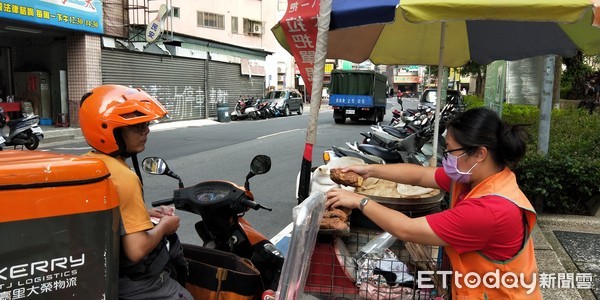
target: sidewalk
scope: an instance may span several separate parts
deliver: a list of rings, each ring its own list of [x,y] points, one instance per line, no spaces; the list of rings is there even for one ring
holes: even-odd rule
[[[46,144],[65,141],[82,138],[81,130],[76,127],[57,127],[52,125],[48,126],[42,125],[41,127],[44,133],[44,138],[41,144]],[[218,124],[220,123],[216,121],[216,118],[211,118],[207,119],[203,119],[182,121],[166,121],[152,126],[152,131],[159,131],[187,127],[194,127]],[[323,100],[319,111],[321,111],[330,109],[327,102]],[[308,114],[310,110],[310,103],[304,103],[304,114]]]
[[[537,225],[533,232],[534,247],[540,274],[540,284],[547,287],[541,289],[545,299],[600,299],[600,218],[591,216],[557,215],[542,215],[538,217]],[[576,288],[578,284],[581,288]],[[591,288],[587,287],[591,284]]]
[[[542,292],[545,299],[557,300],[574,299],[600,299],[600,217],[596,216],[552,215],[541,214],[532,235],[540,274],[539,282],[542,286]],[[42,143],[46,144],[82,138],[80,128],[66,127],[42,126],[45,137]],[[168,130],[182,127],[215,125],[220,123],[212,119],[169,122],[161,123],[153,126],[151,130]],[[309,109],[308,103],[305,107],[305,114]],[[321,109],[326,109],[327,105],[322,105]],[[576,288],[577,284],[581,288]]]

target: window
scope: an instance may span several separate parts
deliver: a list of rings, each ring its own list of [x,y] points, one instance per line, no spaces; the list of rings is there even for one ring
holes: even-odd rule
[[[214,14],[215,13],[201,12],[197,12],[197,26],[200,27],[205,27],[219,29],[225,30],[224,21],[224,15]]]
[[[231,33],[236,34],[238,33],[238,17],[231,16]]]
[[[173,17],[178,18],[180,18],[180,8],[178,7],[173,7],[172,9]]]

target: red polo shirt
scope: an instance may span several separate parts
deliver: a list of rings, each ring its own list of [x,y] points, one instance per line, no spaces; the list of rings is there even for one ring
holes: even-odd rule
[[[461,198],[469,191],[463,191],[455,207],[442,212],[426,216],[428,223],[436,235],[453,247],[461,254],[470,251],[478,251],[492,259],[502,261],[513,257],[520,249],[523,243],[524,231],[523,213],[521,209],[506,199],[493,195],[465,200]],[[442,168],[438,168],[435,174],[435,179],[440,188],[448,192],[451,185],[451,181]]]

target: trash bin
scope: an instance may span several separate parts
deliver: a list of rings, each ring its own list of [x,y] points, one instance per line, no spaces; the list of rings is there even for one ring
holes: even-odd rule
[[[115,188],[108,178],[110,174],[105,164],[98,159],[48,152],[0,151],[0,205],[3,209],[0,219],[0,267],[2,278],[0,288],[0,299],[9,299],[26,295],[26,291],[36,291],[36,298],[51,299],[118,299],[119,218],[119,202]]]
[[[222,103],[217,103],[217,118],[218,122],[229,122],[230,120],[229,111],[229,107],[228,103],[226,103],[220,102]]]

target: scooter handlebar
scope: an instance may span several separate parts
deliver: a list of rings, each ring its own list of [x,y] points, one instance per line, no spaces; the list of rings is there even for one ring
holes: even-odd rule
[[[154,201],[150,204],[154,207],[158,207],[158,206],[174,204],[174,199],[172,198],[167,198],[169,199],[165,199]]]
[[[260,208],[270,211],[273,209],[265,207],[258,203],[254,201],[245,198],[241,200],[241,204],[245,206],[246,207],[251,208],[255,210],[262,209]]]

